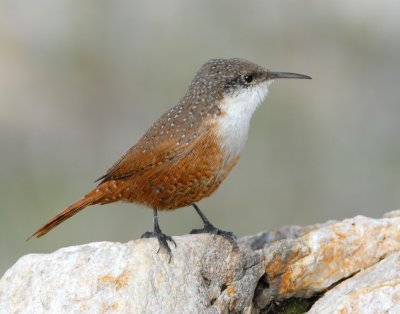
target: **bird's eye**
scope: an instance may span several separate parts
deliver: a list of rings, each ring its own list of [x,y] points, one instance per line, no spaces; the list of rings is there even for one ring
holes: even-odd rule
[[[249,74],[247,74],[243,76],[243,80],[247,83],[251,83],[253,80],[253,76]]]

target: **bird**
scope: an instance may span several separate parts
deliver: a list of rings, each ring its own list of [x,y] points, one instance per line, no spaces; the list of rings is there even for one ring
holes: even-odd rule
[[[132,147],[101,177],[97,181],[98,185],[83,197],[64,209],[36,231],[28,239],[43,236],[58,225],[90,205],[113,203],[119,201],[140,204],[153,209],[153,231],[144,232],[142,238],[157,238],[159,245],[158,253],[163,247],[171,258],[171,249],[168,243],[176,244],[172,237],[162,232],[158,220],[158,211],[167,211],[192,205],[204,223],[203,229],[192,229],[191,234],[206,233],[222,236],[235,245],[236,236],[231,232],[222,230],[212,225],[196,203],[211,195],[221,184],[236,164],[244,147],[248,134],[251,118],[268,93],[270,84],[277,79],[312,79],[309,75],[287,72],[273,72],[249,61],[239,58],[221,58],[210,60],[203,64],[193,78],[187,91],[178,103],[162,115],[145,133],[136,144]]]

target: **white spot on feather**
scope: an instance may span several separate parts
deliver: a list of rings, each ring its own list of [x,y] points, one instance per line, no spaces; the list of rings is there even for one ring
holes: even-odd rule
[[[233,157],[239,155],[243,148],[247,139],[250,121],[253,114],[264,99],[268,93],[268,86],[273,81],[267,81],[251,88],[244,89],[239,93],[233,96],[225,97],[220,106],[222,114],[218,121],[219,126],[218,131],[221,141],[221,147],[225,152],[227,156],[231,156]]]

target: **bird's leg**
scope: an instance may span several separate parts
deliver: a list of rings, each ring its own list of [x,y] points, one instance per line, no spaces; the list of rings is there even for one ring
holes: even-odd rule
[[[219,229],[212,225],[200,209],[194,202],[192,205],[201,218],[205,226],[201,229],[195,229],[191,230],[190,234],[209,233],[222,236],[234,245],[236,245],[236,237],[233,233],[233,232],[226,231]]]
[[[163,233],[160,228],[158,222],[158,216],[157,209],[153,209],[153,217],[154,231],[152,232],[146,232],[140,237],[143,238],[149,238],[153,237],[157,238],[157,239],[159,243],[159,248],[157,252],[158,254],[161,248],[163,248],[166,250],[169,257],[169,262],[170,262],[172,255],[172,253],[167,241],[171,241],[175,246],[176,248],[176,243],[171,236],[169,236]]]

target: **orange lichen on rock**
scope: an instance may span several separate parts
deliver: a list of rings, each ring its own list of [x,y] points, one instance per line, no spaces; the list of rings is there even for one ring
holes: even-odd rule
[[[100,277],[99,281],[106,283],[111,283],[116,286],[116,289],[120,289],[124,287],[128,284],[128,276],[124,273],[120,274],[122,275],[117,276],[105,275],[101,277]]]
[[[277,255],[266,267],[266,272],[269,277],[281,270],[280,281],[277,279],[279,294],[284,295],[303,297],[308,297],[313,293],[311,287],[327,288],[336,282],[372,265],[381,259],[387,252],[400,250],[400,232],[399,225],[400,219],[382,219],[378,224],[372,219],[359,216],[350,221],[346,220],[323,229],[313,231],[297,239],[310,250],[310,254],[296,260],[283,259]]]
[[[227,293],[229,297],[232,297],[233,296],[235,292],[235,288],[234,285],[229,285],[227,288]]]

